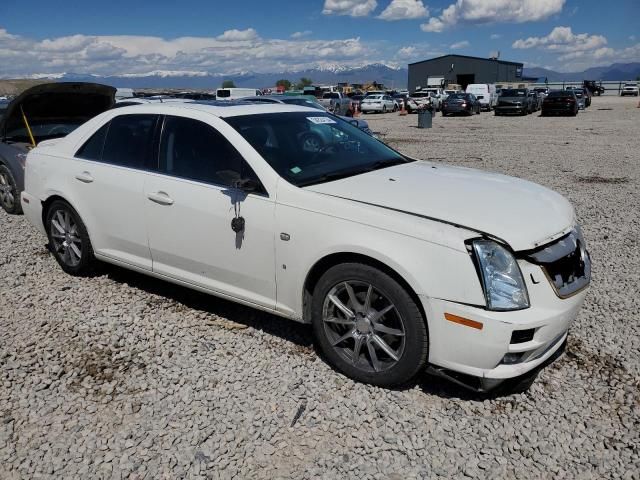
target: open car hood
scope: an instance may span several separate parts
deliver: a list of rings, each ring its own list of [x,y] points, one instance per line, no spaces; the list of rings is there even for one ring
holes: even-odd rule
[[[38,126],[65,123],[79,125],[99,114],[114,107],[116,88],[102,84],[78,82],[61,82],[42,84],[28,89],[14,99],[9,105],[4,115],[0,121],[0,139],[4,139],[13,132],[24,128],[23,111],[34,133],[36,142],[49,138],[38,134]]]

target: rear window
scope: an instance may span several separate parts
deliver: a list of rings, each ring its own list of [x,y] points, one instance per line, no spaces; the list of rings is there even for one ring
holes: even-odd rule
[[[501,96],[508,97],[526,96],[528,92],[524,89],[506,89],[501,91]]]
[[[82,159],[100,161],[102,157],[103,148],[110,123],[109,121],[108,123],[104,125],[96,132],[93,135],[78,151],[75,156]]]
[[[216,93],[216,97],[219,98],[228,98],[232,95],[231,94],[230,90],[218,90]]]
[[[573,95],[573,94],[569,92],[557,91],[553,91],[548,94],[549,99],[550,98],[561,98],[566,97],[566,98],[574,96]]]
[[[325,93],[323,96],[324,99],[335,99],[339,98],[339,94],[337,93]]]

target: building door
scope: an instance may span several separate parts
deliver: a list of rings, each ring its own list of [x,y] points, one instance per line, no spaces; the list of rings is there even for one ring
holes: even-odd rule
[[[459,74],[456,76],[457,82],[460,86],[461,85],[462,90],[466,90],[466,87],[470,84],[476,83],[475,82],[475,74]]]

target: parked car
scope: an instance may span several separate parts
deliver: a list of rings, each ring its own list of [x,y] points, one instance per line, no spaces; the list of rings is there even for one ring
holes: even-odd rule
[[[409,93],[397,93],[392,96],[398,105],[400,109],[404,106],[404,109],[407,110],[407,105],[409,97]]]
[[[540,110],[542,105],[542,97],[536,91],[532,90],[530,92],[529,90],[530,104],[530,110],[532,113]]]
[[[63,137],[92,117],[109,109],[114,105],[116,88],[92,83],[61,82],[42,84],[29,88],[11,101],[0,121],[0,206],[9,214],[20,214],[22,210],[19,198],[24,186],[24,172],[26,156],[29,150],[42,141]]]
[[[539,94],[542,98],[543,99],[549,94],[550,90],[548,87],[536,87],[532,89]]]
[[[344,115],[350,110],[351,106],[351,99],[339,92],[328,92],[323,94],[319,102],[324,108],[333,113],[337,115]]]
[[[261,90],[257,89],[249,88],[239,88],[234,87],[230,88],[220,88],[216,90],[216,100],[227,101],[232,100],[236,100],[251,96],[261,95],[262,94]]]
[[[0,99],[0,121],[4,115],[4,114],[6,111],[10,102],[8,99],[6,99],[2,98],[4,99]]]
[[[582,110],[586,109],[586,99],[583,92],[582,88],[568,88],[565,90],[573,92],[576,97],[577,101],[578,109]]]
[[[350,97],[351,103],[353,109],[357,108],[359,112],[360,110],[361,112],[361,104],[362,100],[366,97],[362,94],[357,94]]]
[[[489,112],[494,108],[497,103],[498,96],[496,92],[495,84],[469,84],[466,89],[466,93],[471,93],[477,98],[481,105],[481,109],[485,110]]]
[[[578,112],[578,100],[572,90],[567,90],[563,91],[551,91],[543,101],[541,113],[542,116],[555,115],[568,115],[575,116]]]
[[[398,108],[396,103],[391,96],[384,94],[376,94],[372,95],[368,95],[362,100],[361,105],[361,109],[363,113],[379,112],[384,113],[391,111],[397,111]]]
[[[105,112],[57,142],[44,142],[30,152],[22,201],[27,219],[48,237],[51,253],[64,271],[72,275],[88,274],[98,259],[312,325],[319,349],[334,368],[357,381],[388,387],[407,383],[428,365],[436,372],[486,391],[507,379],[525,386],[562,351],[570,327],[585,298],[590,279],[590,258],[572,206],[563,196],[528,181],[487,172],[412,160],[328,113],[298,106],[246,104],[228,105],[170,103],[127,107]],[[303,137],[315,127],[337,140],[329,148],[306,152]]]
[[[431,109],[435,111],[436,107],[433,96],[429,92],[421,91],[416,91],[407,98],[407,111],[411,113],[426,109]]]
[[[605,89],[602,85],[602,81],[598,84],[596,84],[596,82],[592,80],[584,80],[583,82],[583,86],[589,90],[592,95],[600,96],[600,95],[604,94],[605,90]]]
[[[445,116],[452,114],[464,113],[471,116],[474,113],[480,114],[481,105],[474,95],[469,93],[458,93],[456,94],[449,95],[442,105],[442,115]]]
[[[639,94],[639,88],[637,84],[638,83],[626,83],[623,87],[620,92],[620,96],[628,96],[626,95],[634,96],[638,96]]]
[[[273,96],[263,95],[264,96],[251,97],[242,100],[244,101],[258,103],[271,103],[302,106],[324,111],[327,110],[311,96],[289,96],[277,95]],[[360,118],[349,117],[345,116],[339,116],[341,119],[350,123],[370,135],[374,135],[371,130],[367,121]],[[325,142],[317,141],[318,149],[323,147]]]
[[[502,89],[499,97],[497,106],[495,108],[495,115],[512,114],[526,115],[531,112],[531,101],[529,97],[529,90],[526,88],[510,89]]]

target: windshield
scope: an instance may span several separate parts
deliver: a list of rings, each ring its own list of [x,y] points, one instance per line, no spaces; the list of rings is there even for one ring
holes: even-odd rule
[[[323,95],[323,99],[335,99],[339,98],[339,94],[337,93],[326,93]]]
[[[365,100],[379,100],[383,97],[380,95],[369,95],[365,97]]]
[[[501,96],[508,97],[526,96],[528,92],[524,89],[506,89],[501,91]]]
[[[251,144],[279,175],[291,183],[300,187],[334,180],[410,161],[401,155],[349,123],[325,113],[299,112],[288,112],[231,117],[224,119]]]
[[[227,98],[231,96],[231,91],[229,90],[223,89],[219,89],[221,90],[217,90],[216,95],[217,98]]]
[[[411,95],[412,98],[423,98],[428,97],[431,95],[427,92],[416,92]]]

